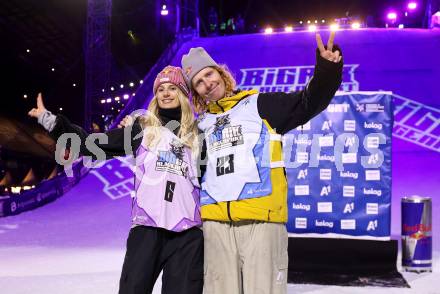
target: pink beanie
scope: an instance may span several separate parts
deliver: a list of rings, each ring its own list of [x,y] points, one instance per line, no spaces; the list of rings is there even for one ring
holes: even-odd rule
[[[187,96],[189,95],[189,89],[183,75],[182,69],[178,67],[171,66],[167,66],[158,74],[154,82],[153,91],[154,95],[155,94],[159,86],[164,83],[171,83],[175,85]]]

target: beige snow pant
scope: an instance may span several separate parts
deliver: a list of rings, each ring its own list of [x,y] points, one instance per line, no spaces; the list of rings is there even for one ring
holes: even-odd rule
[[[203,225],[204,239],[204,294],[285,294],[287,290],[287,278],[288,256],[287,251],[288,237],[285,224],[256,221],[225,222],[211,221],[205,221]]]

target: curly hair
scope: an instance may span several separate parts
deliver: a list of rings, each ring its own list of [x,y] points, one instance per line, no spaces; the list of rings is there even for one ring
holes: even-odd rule
[[[211,67],[216,70],[217,70],[221,77],[225,83],[225,98],[233,95],[236,88],[236,81],[232,74],[226,65],[223,65]],[[208,103],[206,100],[197,93],[191,83],[192,100],[196,113],[200,114],[206,112]]]

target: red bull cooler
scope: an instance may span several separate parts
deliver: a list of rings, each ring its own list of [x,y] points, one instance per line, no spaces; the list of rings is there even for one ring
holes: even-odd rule
[[[401,204],[402,222],[402,266],[405,271],[420,272],[432,272],[432,207],[431,198],[428,197],[412,196],[402,198]]]

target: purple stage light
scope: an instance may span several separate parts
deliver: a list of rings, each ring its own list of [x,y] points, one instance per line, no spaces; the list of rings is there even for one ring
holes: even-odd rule
[[[353,22],[351,26],[352,28],[353,29],[360,29],[361,28],[361,24],[358,22],[354,22],[354,24]]]
[[[293,32],[293,27],[291,26],[286,26],[284,30],[286,31],[284,32]]]
[[[273,33],[273,29],[271,27],[267,27],[266,29],[265,27],[264,33],[267,34],[272,34]]]
[[[395,12],[389,12],[387,15],[387,19],[394,21],[397,19],[397,13]]]
[[[409,10],[413,10],[417,8],[417,3],[415,2],[409,2],[407,6]]]
[[[164,16],[168,15],[169,11],[167,10],[167,6],[165,5],[162,6],[161,15]]]

